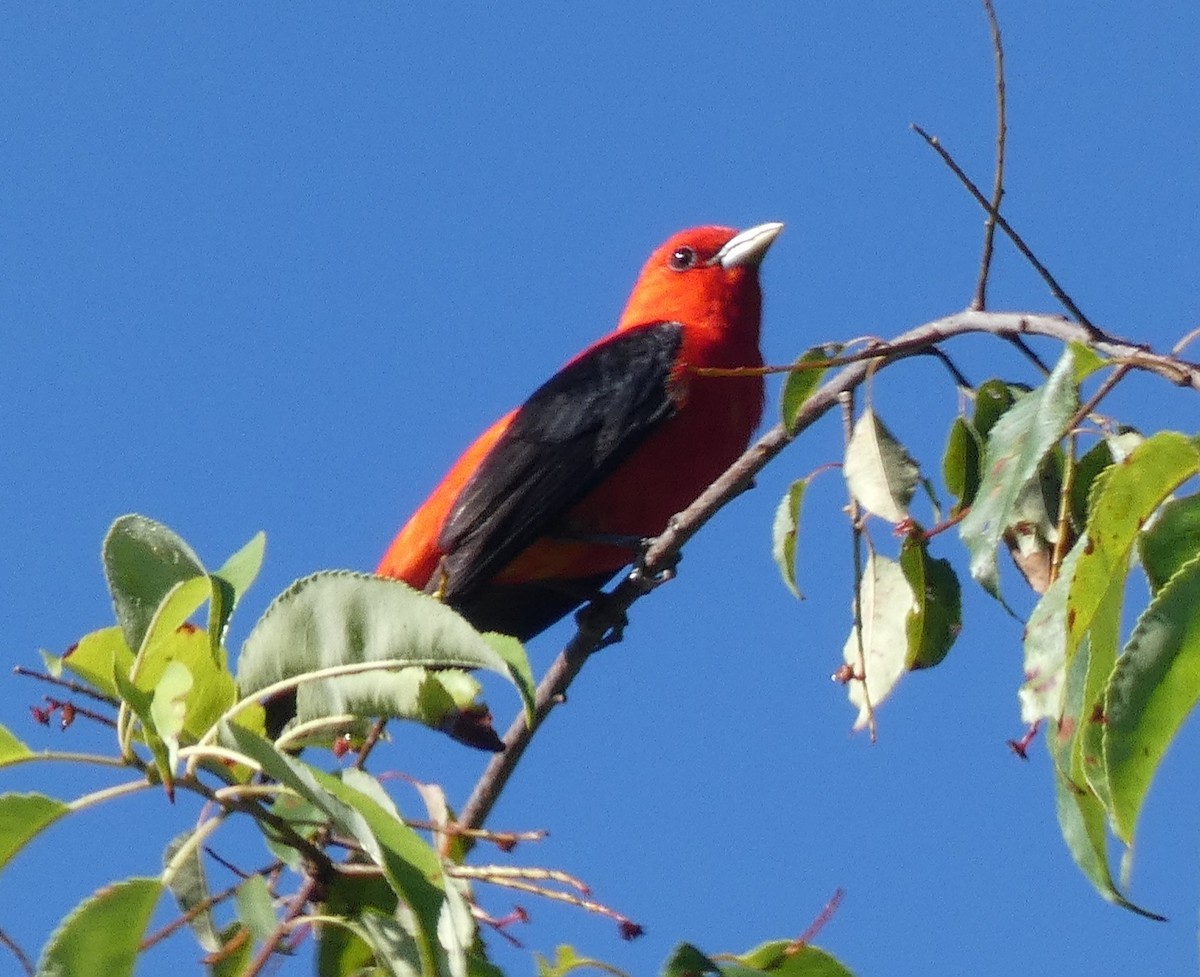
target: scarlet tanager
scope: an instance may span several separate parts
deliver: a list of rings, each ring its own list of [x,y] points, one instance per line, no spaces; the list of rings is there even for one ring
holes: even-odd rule
[[[650,255],[615,330],[579,353],[517,408],[486,429],[466,450],[391,543],[376,572],[437,593],[478,628],[531,638],[589,599],[636,555],[630,540],[655,535],[744,451],[763,414],[764,386],[759,376],[704,377],[693,369],[761,366],[759,343],[761,304],[758,265],[784,225],[767,222],[742,231],[710,225],[676,233]]]

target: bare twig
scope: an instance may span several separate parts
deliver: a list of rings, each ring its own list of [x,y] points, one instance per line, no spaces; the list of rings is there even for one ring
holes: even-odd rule
[[[1077,322],[1083,325],[1097,339],[1109,338],[1098,332],[1089,320],[1060,285],[1049,270],[1040,261],[1016,231],[996,210],[975,184],[944,147],[938,137],[931,135],[919,125],[913,124],[912,128],[941,158],[982,207],[995,218],[996,223],[1049,287],[1051,292]]]
[[[847,507],[852,535],[853,579],[853,631],[858,653],[858,669],[849,681],[859,681],[862,689],[864,707],[867,715],[869,736],[872,743],[877,742],[877,731],[869,687],[863,638],[862,594],[864,570],[863,557],[863,540],[864,534],[861,507],[851,491]],[[844,444],[848,449],[852,436],[854,421],[854,407],[853,388],[839,393],[839,402],[842,408],[843,438]]]
[[[584,615],[578,631],[552,665],[537,689],[534,727],[528,726],[520,713],[504,736],[505,749],[490,760],[458,818],[461,827],[481,828],[538,726],[563,699],[565,692],[592,653],[600,647],[612,621],[620,620],[627,608],[655,587],[655,575],[673,565],[684,545],[713,515],[752,484],[756,475],[796,437],[836,406],[840,393],[861,385],[874,363],[876,369],[959,336],[979,333],[1005,338],[1036,336],[1088,345],[1102,355],[1200,392],[1200,365],[1156,353],[1141,346],[1111,338],[1091,327],[1054,315],[966,310],[913,328],[872,350],[873,359],[846,365],[813,394],[798,411],[791,431],[778,424],[761,437],[686,509],[675,516],[644,553],[642,564],[602,599],[602,612]]]
[[[0,943],[11,951],[26,974],[31,977],[35,974],[35,969],[33,964],[18,944],[14,941],[0,928]]]
[[[995,169],[992,197],[985,221],[982,256],[979,276],[971,308],[979,310],[986,308],[986,292],[993,253],[995,226],[1003,195],[1006,146],[1006,98],[1002,36],[992,0],[983,0],[983,5],[988,18],[993,48],[995,68],[996,118],[997,125]]]

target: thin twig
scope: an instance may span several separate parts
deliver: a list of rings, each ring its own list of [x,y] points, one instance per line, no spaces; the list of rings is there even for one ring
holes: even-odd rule
[[[0,943],[7,947],[16,958],[19,964],[29,977],[34,977],[35,969],[33,964],[18,944],[10,938],[4,930],[0,928]]]
[[[85,696],[115,708],[119,705],[118,700],[103,694],[88,686],[66,679],[31,669],[17,664],[13,669],[13,674],[45,682],[66,689],[74,694]]]
[[[985,221],[983,245],[979,278],[971,308],[979,310],[986,308],[986,292],[993,253],[995,226],[1004,191],[1004,174],[1006,150],[1006,97],[1002,35],[992,0],[983,0],[983,5],[988,19],[992,42],[995,66],[996,118],[997,125],[995,170],[992,196]]]
[[[990,202],[944,147],[938,137],[931,135],[919,125],[913,124],[912,128],[940,157],[984,209],[994,216],[996,224],[1003,230],[1018,250],[1034,268],[1056,298],[1077,322],[1085,326],[1094,339],[1101,340],[1108,338],[1097,330],[1060,285],[1050,271],[1040,261],[1012,226],[995,210]]]
[[[858,655],[858,671],[849,681],[860,681],[863,698],[863,706],[866,712],[869,737],[872,743],[877,742],[877,731],[868,682],[863,632],[862,595],[864,573],[863,554],[863,540],[864,536],[861,507],[848,486],[849,498],[847,507],[852,535],[853,581],[853,634],[856,642]],[[848,448],[852,437],[854,421],[854,389],[849,389],[839,394],[839,401],[842,408],[843,436],[844,446]]]

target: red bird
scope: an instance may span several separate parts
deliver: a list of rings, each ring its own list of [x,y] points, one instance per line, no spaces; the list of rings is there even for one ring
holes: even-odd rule
[[[392,542],[376,572],[437,593],[476,627],[529,639],[590,598],[635,556],[630,540],[655,535],[744,451],[763,414],[764,388],[761,377],[702,377],[693,368],[760,367],[759,343],[761,300],[757,266],[784,225],[766,222],[741,232],[722,227],[700,227],[675,234],[652,254],[638,278],[616,330],[581,352],[517,408],[493,424],[467,449]]]

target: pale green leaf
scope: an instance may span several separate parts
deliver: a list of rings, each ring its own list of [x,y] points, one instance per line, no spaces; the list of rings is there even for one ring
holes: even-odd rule
[[[899,523],[908,518],[908,507],[919,479],[919,467],[900,443],[878,418],[872,409],[867,408],[856,422],[846,450],[843,473],[852,496],[868,511],[893,523]]]
[[[0,796],[0,867],[4,866],[26,845],[45,829],[71,811],[70,806],[61,801],[41,794],[21,794],[7,793]]]
[[[1060,359],[1044,386],[1023,396],[997,419],[988,434],[982,481],[970,511],[960,524],[958,533],[969,551],[971,575],[990,593],[999,598],[996,550],[1000,540],[1013,523],[1015,508],[1028,484],[1037,477],[1042,462],[1064,434],[1066,426],[1077,408],[1077,389],[1073,379],[1073,360],[1069,348]]]
[[[796,554],[801,507],[809,479],[802,478],[793,482],[777,507],[772,528],[772,555],[786,586],[798,599],[804,599],[796,581]]]
[[[28,746],[11,733],[6,727],[0,725],[0,767],[18,763],[28,759],[34,755]]]
[[[865,683],[860,677],[852,678],[848,684],[848,699],[859,711],[853,728],[857,730],[866,727],[871,714],[889,695],[904,672],[907,653],[906,621],[914,602],[913,594],[897,562],[872,553],[865,568],[860,588],[861,628],[861,655],[859,630],[853,628],[844,646],[843,657],[856,676],[865,672]]]
[[[179,737],[185,726],[186,708],[185,698],[193,686],[193,676],[189,669],[179,661],[172,661],[165,667],[162,677],[155,686],[149,709],[151,719],[158,735],[166,745],[168,752],[168,762],[172,770],[176,768],[178,759]]]
[[[186,858],[176,863],[167,884],[181,912],[189,917],[189,925],[199,945],[208,953],[215,953],[222,945],[211,910],[202,907],[211,895],[200,854],[199,846],[192,845]],[[164,867],[172,863],[179,851],[192,840],[194,831],[187,831],[173,839],[164,850],[163,859]]]
[[[86,899],[66,917],[45,947],[37,969],[37,977],[131,977],[137,963],[142,938],[163,888],[157,878],[132,878],[103,888]]]
[[[235,901],[239,920],[245,927],[256,943],[264,943],[272,937],[278,925],[278,920],[274,905],[274,900],[267,882],[261,875],[255,874],[249,876],[239,885],[235,894]]]

